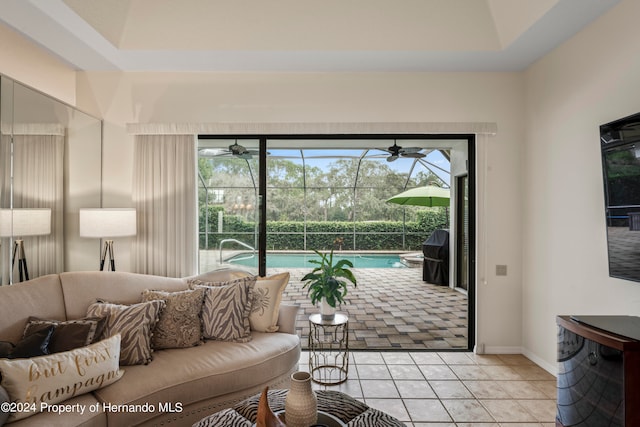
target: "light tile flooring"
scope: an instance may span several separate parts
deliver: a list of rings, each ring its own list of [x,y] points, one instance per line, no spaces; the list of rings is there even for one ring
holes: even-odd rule
[[[410,427],[555,427],[556,401],[556,378],[522,355],[477,355],[466,352],[364,352],[352,351],[350,355],[349,378],[345,383],[335,386],[323,386],[314,384],[314,388],[339,390],[363,401],[370,406],[391,414]],[[300,361],[300,370],[309,370],[307,352],[303,352]]]

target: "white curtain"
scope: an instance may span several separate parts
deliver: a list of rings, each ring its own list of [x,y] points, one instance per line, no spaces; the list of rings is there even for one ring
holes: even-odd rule
[[[11,187],[11,136],[2,132],[0,135],[0,208],[6,208],[10,207]],[[0,237],[0,285],[4,285],[9,283],[9,279],[11,255],[10,240],[9,238]]]
[[[36,129],[32,127],[28,129],[22,127],[13,134],[13,180],[10,179],[10,169],[11,136],[3,135],[1,144],[2,160],[4,170],[2,174],[2,191],[1,200],[3,208],[51,208],[51,234],[44,236],[24,237],[24,244],[30,278],[64,271],[64,222],[63,207],[64,129],[54,129],[55,134],[41,134],[52,130]],[[8,249],[8,239],[2,239],[2,261],[9,260]],[[3,269],[2,283],[8,283],[11,265]],[[12,181],[13,187],[12,192],[10,185]]]
[[[135,137],[134,162],[133,197],[138,217],[138,233],[134,243],[134,272],[172,277],[182,277],[195,274],[197,270],[197,232],[196,137],[192,135],[139,135]]]

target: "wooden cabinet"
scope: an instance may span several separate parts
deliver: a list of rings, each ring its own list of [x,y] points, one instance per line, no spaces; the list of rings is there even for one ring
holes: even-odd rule
[[[640,426],[640,318],[631,316],[558,316],[558,355],[559,371],[557,381],[557,414],[556,425],[564,427]]]

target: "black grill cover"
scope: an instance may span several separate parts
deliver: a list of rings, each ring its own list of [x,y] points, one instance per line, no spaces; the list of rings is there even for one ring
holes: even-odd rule
[[[430,283],[449,286],[449,231],[441,229],[434,231],[428,239],[423,242],[423,253],[424,257],[423,268],[423,280]]]

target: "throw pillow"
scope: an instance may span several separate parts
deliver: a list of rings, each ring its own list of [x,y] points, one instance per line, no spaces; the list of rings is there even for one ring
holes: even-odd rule
[[[26,359],[0,359],[0,370],[2,377],[0,384],[7,391],[12,402],[28,404],[28,410],[12,413],[9,418],[10,422],[30,416],[41,410],[41,403],[54,404],[108,385],[120,379],[124,372],[118,367],[120,342],[120,335],[115,335],[110,338],[84,347],[65,352]]]
[[[146,290],[141,294],[143,302],[155,300],[164,300],[166,305],[162,312],[153,332],[152,345],[154,349],[179,348],[195,346],[202,343],[202,326],[200,318],[205,292],[204,288],[174,292]]]
[[[256,280],[256,276],[249,276],[225,282],[204,282],[192,279],[189,283],[192,288],[204,287],[206,291],[201,315],[203,326],[204,337],[208,339],[237,342],[247,342],[251,340],[251,331],[249,318],[253,299],[253,290]]]
[[[24,331],[24,338],[48,326],[54,326],[55,328],[51,337],[48,348],[50,353],[54,353],[66,351],[86,346],[97,340],[101,333],[106,319],[98,317],[64,321],[41,319],[34,317],[30,317]]]
[[[253,292],[252,310],[249,318],[252,330],[262,332],[276,332],[278,328],[277,324],[280,304],[284,290],[289,282],[290,274],[287,272],[265,277],[258,277]]]
[[[12,358],[29,358],[49,354],[48,346],[55,327],[51,325],[39,331],[24,338],[18,342],[9,357]]]
[[[0,341],[0,358],[8,358],[13,351],[14,347],[16,346],[12,343],[7,341]]]
[[[151,344],[152,334],[161,312],[165,305],[164,301],[156,300],[130,305],[115,304],[99,301],[89,306],[87,312],[88,317],[107,317],[102,335],[103,339],[120,333],[121,336],[120,364],[129,365],[148,364],[152,359],[152,349]]]

